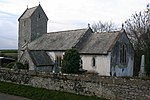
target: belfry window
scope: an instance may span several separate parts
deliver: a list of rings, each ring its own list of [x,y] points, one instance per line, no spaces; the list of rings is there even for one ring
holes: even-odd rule
[[[40,12],[38,18],[40,18],[41,17]]]
[[[127,51],[127,48],[125,44],[122,44],[120,48],[120,63],[122,64],[126,64]]]

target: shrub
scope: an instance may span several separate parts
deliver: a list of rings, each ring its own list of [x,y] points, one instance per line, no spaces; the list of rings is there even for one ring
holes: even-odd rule
[[[12,62],[8,64],[7,64],[6,68],[13,68],[13,67],[15,63],[16,62]]]
[[[75,49],[70,49],[66,51],[64,57],[62,61],[62,72],[65,73],[78,73],[79,71],[80,65],[80,61],[81,59],[79,54],[77,50]]]
[[[23,69],[29,69],[28,66],[23,64],[19,62],[12,62],[6,65],[8,66],[5,67],[10,68]]]

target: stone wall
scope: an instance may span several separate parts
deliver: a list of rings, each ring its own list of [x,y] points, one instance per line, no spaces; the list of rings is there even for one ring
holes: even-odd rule
[[[110,100],[150,100],[150,80],[146,80],[127,78],[107,77],[103,76],[91,75],[65,75],[59,74],[45,73],[41,73],[33,72],[13,70],[7,69],[0,69],[0,80],[3,81],[11,82],[21,84],[30,85],[34,87],[46,88],[47,89],[54,90],[58,90],[68,92],[85,95],[95,95],[99,97],[103,97],[106,98]]]

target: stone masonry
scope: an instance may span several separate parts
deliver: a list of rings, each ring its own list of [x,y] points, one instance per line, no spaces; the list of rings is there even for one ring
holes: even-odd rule
[[[29,85],[35,87],[46,88],[46,89],[62,91],[69,92],[77,94],[88,95],[93,95],[106,98],[110,100],[150,100],[150,80],[146,80],[129,78],[110,77],[94,75],[88,74],[90,75],[68,75],[62,74],[44,73],[34,72],[22,70],[16,70],[4,69],[0,69],[0,80],[3,81],[11,82],[19,84]]]

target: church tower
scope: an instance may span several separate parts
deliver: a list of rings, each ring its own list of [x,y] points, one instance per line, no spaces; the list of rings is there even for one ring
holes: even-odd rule
[[[45,13],[40,4],[38,6],[31,8],[27,8],[23,14],[22,14],[18,20],[19,22],[19,27],[18,42],[18,58],[19,60],[23,52],[26,48],[28,44],[29,43],[31,42],[42,35],[43,34],[47,33],[47,24],[48,18]]]

